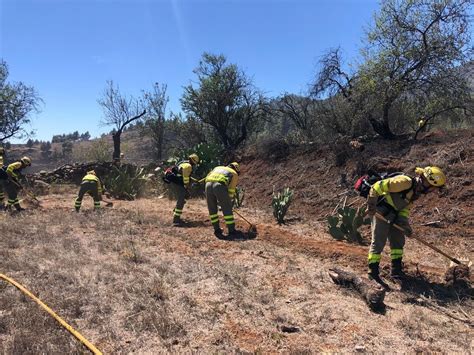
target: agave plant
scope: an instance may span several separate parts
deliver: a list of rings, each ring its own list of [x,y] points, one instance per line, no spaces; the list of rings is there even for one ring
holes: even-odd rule
[[[279,224],[283,224],[285,216],[289,208],[293,198],[293,191],[286,187],[283,191],[277,193],[273,193],[272,202],[273,214]]]
[[[112,171],[104,180],[106,188],[115,198],[129,200],[133,200],[142,194],[145,188],[146,182],[148,181],[146,172],[144,168],[125,165],[118,167],[114,166]]]
[[[335,239],[340,240],[347,240],[351,242],[362,242],[362,237],[358,229],[364,224],[370,224],[370,219],[368,218],[364,219],[365,212],[365,208],[360,208],[356,209],[350,207],[338,208],[338,214],[335,216],[330,216],[327,218],[329,226],[329,232]]]

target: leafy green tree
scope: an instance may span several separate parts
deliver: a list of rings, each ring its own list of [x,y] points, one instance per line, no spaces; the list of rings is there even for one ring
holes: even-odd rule
[[[324,58],[322,67],[313,86],[314,91],[319,97],[330,96],[338,96],[344,99],[349,105],[347,112],[353,117],[352,124],[358,120],[368,120],[375,132],[386,138],[392,138],[395,134],[392,127],[393,122],[411,111],[415,116],[422,115],[432,119],[454,111],[467,108],[470,99],[468,83],[458,68],[472,59],[472,48],[470,44],[470,36],[468,8],[471,0],[382,0],[380,12],[375,16],[373,27],[369,28],[362,53],[363,61],[353,75],[343,70],[338,50],[333,50]],[[413,106],[417,107],[417,113],[413,112]]]
[[[6,82],[9,74],[8,67],[5,61],[0,60],[0,142],[12,137],[22,137],[29,132],[24,129],[30,122],[30,114],[33,112],[38,112],[39,104],[41,100],[33,87],[28,86],[21,82],[14,83]]]
[[[469,92],[466,80],[455,67],[467,61],[472,53],[469,46],[470,38],[468,9],[471,0],[434,0],[430,1],[420,0],[387,0],[382,3],[380,13],[376,16],[374,26],[368,32],[364,54],[365,62],[359,73],[359,87],[376,109],[368,112],[370,121],[375,131],[388,139],[394,136],[389,124],[393,119],[391,111],[395,104],[411,100],[418,100],[426,110],[430,110],[430,116],[435,116],[442,112],[457,109],[464,106]]]
[[[225,56],[204,53],[198,67],[194,71],[197,77],[197,85],[190,84],[184,88],[184,93],[181,99],[182,108],[189,115],[213,127],[226,150],[233,151],[243,143],[253,129],[255,121],[259,120],[263,114],[262,105],[264,101],[263,96],[253,85],[251,80],[234,64],[228,64]]]

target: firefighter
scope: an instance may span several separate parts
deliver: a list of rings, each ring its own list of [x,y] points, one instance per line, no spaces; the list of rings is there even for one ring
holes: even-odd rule
[[[102,199],[102,194],[103,190],[101,182],[95,171],[91,170],[83,177],[78,195],[75,201],[75,208],[76,212],[79,212],[82,204],[82,199],[87,192],[93,198],[94,202],[94,209],[96,210],[100,209],[100,202]]]
[[[210,219],[214,229],[214,233],[218,238],[222,236],[222,229],[220,228],[218,214],[218,205],[221,207],[225,222],[228,230],[229,236],[234,236],[240,233],[235,228],[235,223],[233,213],[233,200],[235,196],[236,188],[238,181],[238,176],[240,172],[240,168],[238,162],[234,162],[226,166],[219,166],[213,169],[206,177],[205,182],[206,182],[205,189],[206,196]]]
[[[367,202],[367,208],[368,214],[372,219],[371,227],[372,235],[372,240],[368,256],[368,274],[371,279],[379,280],[379,265],[381,258],[381,254],[388,237],[391,250],[391,276],[395,278],[399,278],[404,276],[402,261],[405,241],[405,235],[410,236],[412,232],[408,219],[410,209],[413,202],[419,197],[430,192],[438,189],[445,185],[446,181],[446,176],[440,168],[433,166],[415,169],[416,177],[410,177],[406,175],[399,175],[381,180],[372,185]],[[380,213],[391,223],[395,223],[403,228],[405,233],[400,231],[388,223],[377,218],[374,213]]]
[[[175,195],[177,195],[177,200],[175,208],[173,210],[173,226],[179,226],[182,224],[181,217],[186,200],[190,195],[189,191],[190,179],[192,173],[195,168],[200,160],[198,154],[192,154],[188,157],[188,161],[184,161],[177,164],[177,181],[170,182],[170,186],[174,191]]]
[[[20,203],[18,197],[18,191],[22,189],[22,186],[19,180],[22,176],[21,173],[24,168],[31,166],[31,158],[24,156],[20,160],[10,164],[5,169],[1,169],[5,172],[2,174],[3,178],[3,190],[8,194],[8,200],[7,209],[11,209],[13,205],[17,211],[22,211],[25,209],[20,206]]]

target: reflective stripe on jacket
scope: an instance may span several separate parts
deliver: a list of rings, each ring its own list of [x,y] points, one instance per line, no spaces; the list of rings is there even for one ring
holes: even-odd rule
[[[231,168],[223,166],[218,166],[211,171],[206,177],[205,182],[218,182],[223,184],[228,187],[228,192],[230,197],[233,198],[235,194],[238,181],[238,175],[236,171]]]
[[[373,184],[369,193],[369,197],[384,197],[386,202],[396,210],[399,216],[408,217],[414,195],[413,186],[414,184],[411,177],[404,175],[399,175],[397,176],[381,180]]]
[[[22,163],[20,162],[15,162],[10,164],[9,164],[6,171],[8,175],[12,178],[17,179],[20,177],[20,172],[24,167]]]
[[[178,177],[182,177],[184,185],[188,185],[190,181],[190,177],[193,170],[193,169],[192,165],[188,162],[183,162],[178,165]]]
[[[98,193],[101,194],[102,194],[102,186],[99,178],[95,175],[91,174],[86,174],[82,180],[83,182],[86,181],[93,181],[97,183]]]

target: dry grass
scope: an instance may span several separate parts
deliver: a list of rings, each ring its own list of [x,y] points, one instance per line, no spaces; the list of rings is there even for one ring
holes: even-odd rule
[[[82,213],[72,213],[73,194],[47,196],[43,198],[44,210],[33,210],[18,216],[0,214],[0,271],[22,283],[105,353],[210,352],[309,352],[332,351],[351,352],[357,349],[374,352],[391,351],[448,351],[465,353],[470,350],[470,326],[422,306],[403,302],[404,293],[395,290],[385,297],[389,307],[386,315],[374,314],[350,291],[336,287],[326,275],[326,270],[335,263],[346,267],[345,259],[319,258],[294,244],[311,239],[300,237],[285,244],[266,237],[248,241],[232,242],[217,240],[212,234],[203,200],[192,200],[185,207],[184,218],[193,223],[187,228],[170,227],[172,203],[163,199],[155,199],[116,203],[114,209],[104,209],[102,213],[91,212],[91,201],[85,200]],[[33,303],[12,286],[0,282],[0,353],[83,353],[85,348]],[[273,226],[273,237],[291,228]]]

